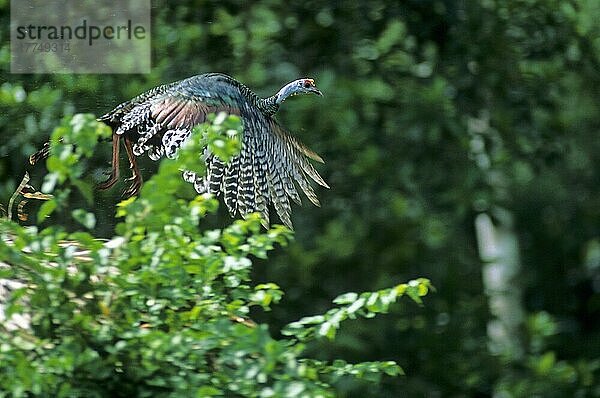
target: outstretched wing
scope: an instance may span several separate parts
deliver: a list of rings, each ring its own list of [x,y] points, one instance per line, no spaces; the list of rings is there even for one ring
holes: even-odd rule
[[[237,89],[227,82],[227,76],[216,74],[206,74],[192,77],[184,80],[155,88],[119,106],[99,119],[113,126],[117,135],[128,135],[134,143],[133,150],[135,155],[139,156],[146,152],[152,160],[157,160],[164,155],[170,158],[174,157],[179,147],[189,136],[194,126],[205,121],[208,114],[223,111],[232,114],[239,114],[239,108],[247,105],[245,99]]]
[[[224,164],[219,158],[209,155],[207,159],[207,176],[193,180],[197,192],[208,191],[216,195],[222,194],[229,211],[232,216],[238,213],[243,216],[255,211],[260,213],[265,225],[269,225],[269,205],[273,205],[281,220],[287,227],[292,228],[290,199],[301,205],[301,200],[297,187],[299,187],[314,205],[319,206],[319,201],[311,185],[311,180],[328,189],[328,186],[310,162],[309,158],[322,163],[322,159],[286,131],[274,119],[260,115],[246,118],[243,114],[244,129],[241,153],[232,159],[228,164]]]

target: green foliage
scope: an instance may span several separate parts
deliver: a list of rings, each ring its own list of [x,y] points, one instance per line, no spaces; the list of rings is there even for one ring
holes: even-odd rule
[[[202,229],[204,216],[217,210],[217,201],[207,195],[193,196],[190,188],[179,176],[181,170],[199,166],[198,149],[205,145],[225,160],[239,151],[239,118],[218,115],[211,125],[203,126],[175,160],[163,160],[157,174],[147,182],[139,197],[121,202],[117,212],[122,221],[117,226],[118,235],[106,243],[85,232],[66,232],[57,225],[42,229],[20,226],[6,219],[0,220],[0,257],[9,264],[0,276],[20,281],[24,285],[12,292],[5,308],[6,316],[27,316],[29,328],[0,327],[0,397],[51,396],[62,397],[153,396],[335,397],[333,384],[343,376],[378,382],[382,375],[396,376],[403,372],[394,361],[351,363],[342,360],[324,361],[307,358],[305,351],[321,335],[334,337],[325,327],[334,332],[344,318],[359,316],[370,317],[385,312],[397,298],[405,294],[418,302],[430,289],[428,280],[418,280],[374,293],[347,294],[334,300],[343,307],[326,312],[320,325],[302,319],[283,332],[294,339],[273,337],[267,325],[254,323],[249,317],[257,307],[268,311],[283,297],[284,291],[273,282],[253,284],[251,276],[253,258],[264,258],[277,245],[286,246],[292,235],[285,227],[276,226],[264,232],[259,216],[255,214],[221,229]],[[81,167],[52,167],[60,159],[73,166],[80,165],[92,152],[98,138],[104,135],[104,127],[88,114],[64,119],[53,135],[53,148],[48,163],[51,173],[45,182],[53,181],[55,198],[50,203],[65,207],[70,185],[80,186]],[[84,228],[93,229],[97,219],[92,212],[76,209],[71,214]]]
[[[548,313],[542,312],[530,316],[527,323],[529,342],[528,351],[522,367],[510,371],[499,381],[496,387],[496,395],[522,398],[536,396],[545,397],[588,396],[597,396],[600,392],[600,388],[595,381],[594,374],[600,370],[600,361],[571,361],[559,360],[555,351],[548,349],[549,339],[558,334],[558,324]]]
[[[323,336],[333,340],[341,322],[347,319],[354,319],[358,316],[371,318],[381,313],[387,313],[390,305],[405,294],[421,305],[421,297],[427,294],[431,287],[430,280],[422,278],[401,284],[392,288],[380,290],[376,292],[363,293],[359,295],[355,293],[347,293],[334,299],[334,303],[342,306],[328,311],[323,315],[307,317],[288,325],[283,331],[283,335],[292,336],[301,341],[311,340],[316,336]]]
[[[54,190],[57,184],[62,184],[67,181],[80,192],[90,205],[93,201],[92,185],[81,179],[85,171],[86,162],[81,161],[86,157],[90,157],[96,145],[98,139],[110,137],[112,132],[109,127],[96,121],[94,116],[90,114],[77,114],[72,117],[64,117],[59,126],[55,128],[51,136],[52,151],[46,162],[49,173],[45,177],[42,187],[42,191],[48,193]],[[49,216],[57,209],[67,208],[68,204],[67,200],[71,188],[67,188],[56,193],[53,198],[43,204],[38,213],[38,222],[42,222],[45,218]],[[83,210],[79,209],[72,212],[74,218],[88,228],[92,228],[95,224],[94,216],[85,215]]]

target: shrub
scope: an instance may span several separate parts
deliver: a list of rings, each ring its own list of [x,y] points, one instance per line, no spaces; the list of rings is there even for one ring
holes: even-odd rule
[[[52,225],[46,228],[24,227],[4,218],[0,223],[0,258],[4,263],[0,277],[19,282],[4,304],[5,317],[14,320],[17,315],[28,324],[15,325],[5,320],[0,327],[0,396],[78,396],[93,397],[116,396],[165,396],[334,397],[336,379],[349,376],[376,382],[382,375],[396,376],[403,372],[394,362],[369,362],[350,364],[340,359],[327,362],[303,357],[306,348],[318,339],[332,340],[344,319],[382,314],[400,297],[406,295],[418,303],[430,288],[428,280],[421,279],[376,292],[344,294],[334,300],[335,306],[323,315],[306,317],[283,328],[283,338],[274,338],[266,324],[257,324],[248,315],[254,306],[268,311],[285,293],[274,283],[253,284],[250,275],[253,258],[264,258],[277,245],[285,246],[293,233],[281,225],[264,230],[256,213],[221,229],[203,230],[202,217],[216,210],[218,201],[208,195],[196,196],[179,175],[182,169],[198,170],[200,148],[207,146],[225,161],[239,150],[240,123],[234,116],[218,115],[210,125],[202,126],[176,160],[163,160],[157,174],[144,184],[140,196],[118,203],[116,236],[107,242],[83,231],[68,232],[64,226]],[[92,185],[82,180],[86,156],[90,156],[98,139],[111,133],[90,114],[65,118],[52,135],[53,148],[43,189],[54,193],[52,199],[43,204],[38,213],[38,225],[55,212],[70,214],[85,230],[93,230],[96,220],[93,212],[77,209],[70,211],[69,200],[76,190],[92,201]]]

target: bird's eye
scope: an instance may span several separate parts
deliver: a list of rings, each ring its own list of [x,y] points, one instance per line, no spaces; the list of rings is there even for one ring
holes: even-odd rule
[[[304,88],[310,88],[312,85],[310,81],[309,80],[305,80],[303,84]]]

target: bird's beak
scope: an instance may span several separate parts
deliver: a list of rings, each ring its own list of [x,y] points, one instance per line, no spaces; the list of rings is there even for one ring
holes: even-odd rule
[[[311,89],[311,92],[319,96],[323,96],[323,94],[320,90],[315,87]]]

